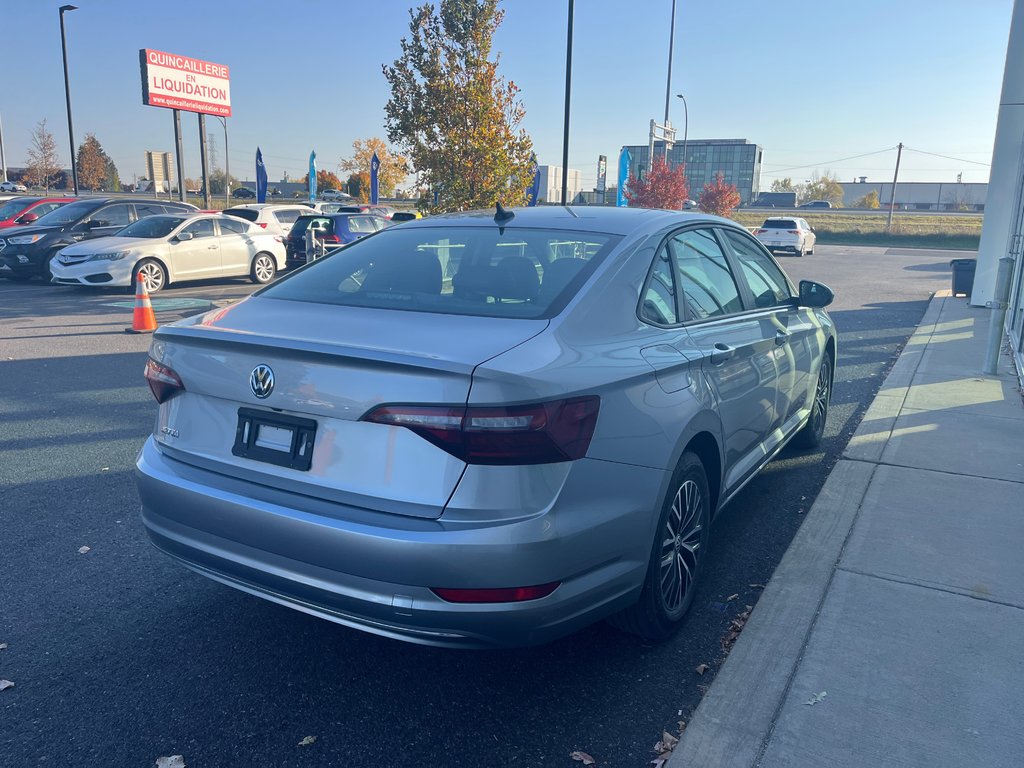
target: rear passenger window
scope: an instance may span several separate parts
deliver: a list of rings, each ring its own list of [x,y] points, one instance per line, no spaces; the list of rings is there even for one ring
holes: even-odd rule
[[[756,307],[761,308],[775,306],[787,300],[791,295],[789,284],[781,270],[763,250],[746,236],[738,232],[725,231],[724,235],[735,255],[745,278],[754,296]]]
[[[378,231],[373,224],[370,217],[364,216],[354,216],[349,218],[349,229],[351,232],[362,233],[370,233]]]
[[[656,325],[671,325],[678,322],[678,316],[676,306],[676,294],[673,270],[667,247],[663,246],[657,254],[644,295],[640,310],[641,319]]]
[[[278,211],[274,211],[273,214],[279,223],[285,225],[289,225],[294,224],[299,215],[299,211],[295,210],[282,210]]]
[[[222,234],[241,234],[247,232],[249,227],[244,221],[235,219],[230,217],[224,216],[218,220]]]
[[[669,247],[675,259],[678,281],[683,296],[688,319],[697,320],[740,312],[744,309],[738,288],[725,256],[710,230],[696,229],[682,232],[669,240]]]
[[[135,204],[135,207],[138,218],[141,218],[154,215],[162,215],[168,211],[163,207],[165,206],[154,204]],[[177,211],[172,212],[177,213]]]

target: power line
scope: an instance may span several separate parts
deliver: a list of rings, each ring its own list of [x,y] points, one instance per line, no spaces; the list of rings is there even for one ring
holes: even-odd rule
[[[906,147],[903,148],[909,151],[955,161],[979,165],[986,167],[991,167],[989,163],[985,163],[978,161],[968,160],[961,158],[953,157],[949,156]]]
[[[856,155],[822,162],[806,164],[798,166],[793,166],[774,170],[773,173],[780,173],[786,171],[803,169],[804,168],[819,167],[854,159],[880,154],[893,150],[896,147],[890,147],[885,149]]]

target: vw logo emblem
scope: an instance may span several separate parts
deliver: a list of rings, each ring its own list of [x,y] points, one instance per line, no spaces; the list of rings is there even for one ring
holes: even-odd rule
[[[257,398],[262,399],[268,398],[273,391],[275,383],[272,369],[267,364],[260,364],[253,369],[249,381],[252,392]]]

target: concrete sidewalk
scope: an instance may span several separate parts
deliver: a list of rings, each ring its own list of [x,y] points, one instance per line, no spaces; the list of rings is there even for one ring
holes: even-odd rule
[[[990,312],[946,293],[936,295],[818,497],[668,764],[669,768],[751,767],[792,768],[903,766],[986,767],[1024,765],[1024,406],[1009,356],[1002,355],[998,377],[981,375]]]

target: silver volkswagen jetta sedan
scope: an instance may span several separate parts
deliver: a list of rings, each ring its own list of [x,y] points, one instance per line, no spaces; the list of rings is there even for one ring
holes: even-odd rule
[[[632,209],[552,207],[497,211],[431,217],[379,232],[313,263],[230,307],[160,328],[154,336],[145,375],[160,406],[153,432],[137,458],[143,522],[156,547],[204,575],[261,597],[358,629],[420,643],[464,648],[544,643],[604,617],[650,640],[666,639],[679,624],[693,599],[715,513],[791,439],[812,447],[823,437],[836,358],[835,327],[823,309],[833,298],[827,286],[803,280],[797,291],[761,244],[732,221],[698,214]]]

